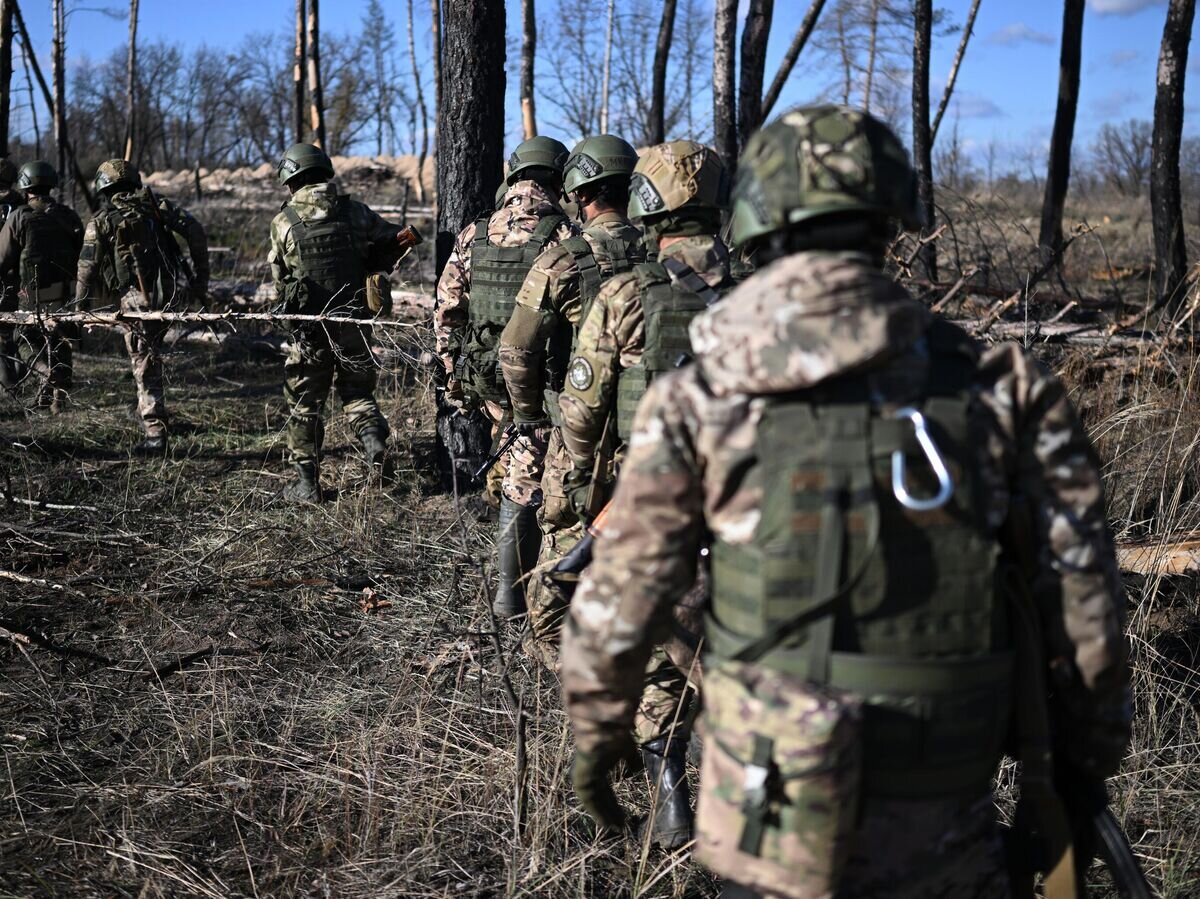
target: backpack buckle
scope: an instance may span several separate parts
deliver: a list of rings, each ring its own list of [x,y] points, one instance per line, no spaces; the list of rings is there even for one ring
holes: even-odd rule
[[[906,457],[902,449],[895,450],[892,454],[892,485],[894,496],[901,505],[913,511],[924,512],[933,511],[947,504],[954,493],[954,484],[945,460],[929,432],[927,421],[922,412],[912,407],[904,407],[894,413],[893,418],[897,420],[908,420],[912,423],[918,443],[938,481],[938,493],[931,498],[921,499],[914,496],[907,489]]]

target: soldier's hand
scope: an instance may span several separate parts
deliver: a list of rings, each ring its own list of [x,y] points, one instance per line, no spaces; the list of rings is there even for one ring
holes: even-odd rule
[[[581,806],[594,821],[600,831],[609,834],[618,833],[625,829],[628,820],[625,812],[616,798],[612,785],[612,774],[626,756],[636,756],[636,749],[627,736],[624,741],[592,751],[578,750],[575,756],[572,772],[573,789]]]
[[[530,421],[514,421],[512,427],[523,436],[534,436],[538,431],[550,427],[550,422],[545,419]]]
[[[590,507],[592,496],[592,471],[588,468],[575,467],[564,477],[564,487],[566,495],[576,516],[585,522],[590,519],[592,511]]]
[[[461,380],[453,375],[449,375],[446,379],[443,392],[443,399],[449,405],[461,411],[467,407],[467,402],[464,389]]]

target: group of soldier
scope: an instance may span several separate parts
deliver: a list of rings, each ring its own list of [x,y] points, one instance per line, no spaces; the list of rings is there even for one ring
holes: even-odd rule
[[[516,147],[494,211],[462,230],[438,284],[435,331],[450,401],[483,412],[516,440],[484,490],[498,505],[496,616],[528,619],[526,649],[558,672],[576,743],[572,780],[579,802],[605,832],[631,825],[610,781],[642,759],[654,796],[643,838],[673,849],[696,837],[696,856],[723,878],[726,897],[1032,897],[1035,867],[1053,896],[1082,895],[1106,788],[1128,745],[1131,713],[1122,591],[1095,453],[1062,384],[1016,345],[987,349],[913,299],[883,269],[896,229],[922,227],[915,177],[901,141],[873,116],[842,106],[792,110],[750,139],[730,190],[721,158],[700,143],[674,140],[642,151],[611,135],[586,138],[572,150],[543,136]],[[1034,823],[1002,841],[991,781],[1006,752],[1023,762],[1021,822],[1032,805]],[[693,821],[684,765],[699,685],[703,684],[701,798]],[[592,538],[594,557],[574,590],[563,558]],[[578,208],[578,224],[563,211],[564,196]]]

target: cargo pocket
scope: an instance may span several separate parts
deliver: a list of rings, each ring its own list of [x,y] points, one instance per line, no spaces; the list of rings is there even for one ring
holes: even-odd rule
[[[704,749],[697,823],[697,859],[719,875],[755,890],[801,899],[832,893],[839,880],[856,831],[861,761],[861,708],[858,701],[807,685],[796,678],[750,666],[705,663]]]

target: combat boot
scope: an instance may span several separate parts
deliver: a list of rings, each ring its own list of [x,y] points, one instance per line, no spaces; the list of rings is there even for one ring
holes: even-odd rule
[[[387,451],[387,433],[382,429],[373,427],[364,430],[358,435],[367,462],[372,469],[379,470],[383,467]]]
[[[161,456],[167,454],[168,444],[168,439],[165,434],[148,436],[134,446],[132,451],[135,455],[144,456]]]
[[[673,740],[659,739],[642,745],[641,752],[654,799],[652,820],[651,842],[663,849],[672,850],[682,847],[692,838],[693,818],[690,802],[690,792],[686,775],[686,762],[687,742],[680,736]]]
[[[541,536],[536,517],[536,507],[523,505],[502,497],[499,510],[498,565],[498,584],[493,603],[493,610],[499,618],[511,618],[526,613],[524,576],[536,565]]]
[[[291,502],[316,504],[324,501],[319,480],[319,470],[316,462],[301,462],[295,464],[296,477],[286,485],[282,494],[284,499]]]
[[[5,341],[0,347],[0,386],[11,389],[16,388],[21,380],[21,374],[18,367],[19,360],[15,343]]]

